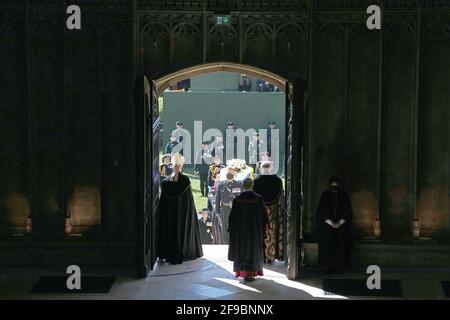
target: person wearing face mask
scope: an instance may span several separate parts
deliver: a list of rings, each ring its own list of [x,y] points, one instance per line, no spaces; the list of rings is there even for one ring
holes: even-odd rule
[[[354,244],[352,233],[352,208],[350,199],[346,192],[342,191],[340,180],[335,176],[330,179],[330,187],[321,196],[316,216],[316,229],[318,238],[319,262],[326,272],[331,273],[342,273],[345,267],[350,266],[350,254]]]
[[[198,222],[198,218],[189,177],[183,174],[182,170],[185,160],[183,156],[177,153],[172,156],[173,171],[161,184],[161,194],[157,209],[157,255],[160,260],[165,260],[172,264],[180,264],[187,260],[192,260],[203,256],[202,246]]]
[[[215,213],[216,217],[220,219],[222,227],[223,244],[229,244],[228,225],[229,216],[231,211],[234,198],[240,194],[242,189],[242,182],[235,180],[236,171],[231,168],[227,168],[226,181],[220,181],[217,186],[215,202]]]

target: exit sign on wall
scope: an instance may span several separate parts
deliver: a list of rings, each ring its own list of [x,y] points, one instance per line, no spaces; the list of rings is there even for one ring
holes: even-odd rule
[[[218,25],[226,25],[230,24],[231,20],[230,16],[228,15],[216,15],[215,18],[215,24]]]

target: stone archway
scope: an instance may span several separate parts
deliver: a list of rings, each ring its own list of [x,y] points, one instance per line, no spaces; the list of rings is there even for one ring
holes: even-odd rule
[[[147,126],[137,128],[140,136],[139,144],[147,146],[139,150],[138,159],[138,168],[142,169],[144,165],[152,165],[146,172],[157,172],[159,165],[159,149],[154,143],[159,140],[161,121],[157,105],[159,96],[170,86],[174,85],[181,81],[199,75],[222,71],[246,74],[267,81],[276,86],[285,93],[286,99],[285,118],[288,124],[285,134],[286,138],[285,150],[289,150],[284,157],[284,173],[290,177],[285,187],[286,211],[290,213],[286,215],[287,225],[285,226],[287,235],[287,274],[290,279],[298,278],[301,261],[301,223],[302,219],[301,206],[303,160],[302,159],[304,139],[304,102],[306,85],[300,77],[288,73],[286,77],[254,66],[228,62],[216,62],[196,65],[176,70],[167,70],[158,74],[149,75],[152,83],[148,83],[144,75],[139,85],[145,93],[142,100],[152,97],[150,104],[146,106],[142,101],[138,107],[137,122],[143,125],[142,119],[146,119]],[[154,215],[159,196],[155,193],[157,189],[155,183],[159,178],[153,181],[138,181],[140,209],[137,211],[141,213],[139,227],[140,246],[139,251],[144,254],[139,257],[138,274],[144,277],[156,262],[155,234],[154,225],[151,221],[156,221]],[[141,110],[153,110],[151,115],[144,115]],[[145,180],[150,179],[150,175],[144,175]],[[151,132],[147,132],[144,128],[152,128]],[[144,223],[149,216],[154,217]],[[144,204],[151,203],[151,208]],[[143,159],[147,159],[144,164]]]
[[[156,80],[156,85],[158,96],[167,88],[172,85],[174,85],[178,82],[198,75],[221,71],[225,71],[245,74],[257,77],[260,79],[265,80],[275,85],[283,91],[286,92],[286,85],[287,79],[281,76],[260,68],[248,65],[228,62],[215,62],[213,63],[209,63],[197,65],[181,69],[172,73],[164,75]]]

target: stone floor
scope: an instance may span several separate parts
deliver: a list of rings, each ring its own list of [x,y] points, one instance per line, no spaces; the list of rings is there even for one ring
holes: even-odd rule
[[[283,262],[265,266],[264,275],[253,282],[245,282],[234,277],[232,270],[232,263],[226,259],[227,246],[204,246],[204,258],[193,261],[186,262],[181,265],[158,264],[153,272],[145,279],[138,279],[131,277],[118,277],[108,294],[33,294],[29,293],[38,277],[44,275],[50,275],[54,273],[31,270],[22,270],[0,269],[0,299],[140,299],[189,300],[218,299],[223,300],[280,300],[313,299],[381,299],[372,297],[348,297],[327,293],[322,290],[322,279],[324,275],[310,270],[305,272],[301,280],[295,281],[288,280],[285,275]],[[403,272],[399,270],[382,271],[382,279],[390,279],[401,280],[403,291],[403,299],[446,299],[439,282],[443,280],[450,280],[450,270],[409,270]],[[361,272],[351,272],[343,275],[325,276],[329,278],[366,279],[368,275]]]

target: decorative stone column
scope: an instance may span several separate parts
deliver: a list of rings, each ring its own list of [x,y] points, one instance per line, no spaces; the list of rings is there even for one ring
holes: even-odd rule
[[[29,217],[27,218],[26,231],[27,234],[31,234],[32,232],[32,219],[33,218]]]
[[[72,231],[72,226],[70,217],[66,217],[65,220],[65,234],[69,235]]]
[[[374,237],[379,238],[381,235],[381,225],[380,221],[379,216],[377,216],[373,223],[373,233]]]
[[[411,233],[413,237],[414,238],[416,239],[420,237],[420,222],[416,219],[412,221],[411,228]]]
[[[414,239],[420,238],[420,224],[418,219],[417,200],[418,185],[417,181],[419,167],[418,166],[418,146],[419,116],[420,83],[421,65],[421,48],[422,16],[421,14],[422,10],[422,5],[420,0],[417,4],[416,27],[416,41],[415,74],[415,92],[412,117],[413,128],[411,137],[412,155],[413,164],[411,171],[412,184],[411,189],[412,189],[411,194],[413,217],[411,224],[411,234]]]

